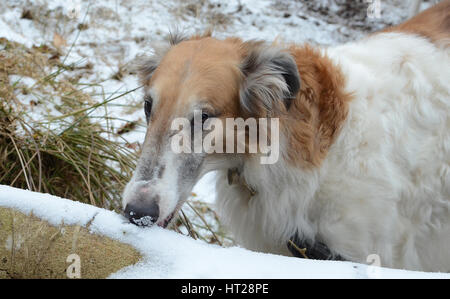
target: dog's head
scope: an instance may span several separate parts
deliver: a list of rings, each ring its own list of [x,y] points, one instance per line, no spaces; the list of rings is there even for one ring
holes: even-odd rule
[[[140,225],[150,225],[154,223],[165,227],[187,198],[198,179],[208,171],[228,167],[240,162],[238,155],[211,152],[206,149],[200,151],[194,150],[195,138],[193,131],[200,125],[200,138],[205,138],[205,127],[212,128],[211,123],[220,122],[225,128],[225,119],[241,119],[275,117],[280,113],[286,112],[299,89],[300,81],[295,61],[288,52],[261,42],[244,42],[236,38],[219,40],[207,35],[193,37],[189,39],[172,37],[168,45],[156,49],[154,55],[142,59],[139,70],[140,80],[144,87],[145,112],[148,125],[140,159],[132,178],[124,190],[123,205],[126,216],[134,223]],[[181,136],[187,137],[189,150],[180,152],[174,149],[173,139]],[[191,124],[188,130],[179,124]],[[217,140],[224,138],[222,134]]]

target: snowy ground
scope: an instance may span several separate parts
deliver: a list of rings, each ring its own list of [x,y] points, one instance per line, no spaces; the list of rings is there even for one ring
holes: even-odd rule
[[[214,245],[209,245],[158,227],[142,228],[128,223],[125,218],[113,212],[76,202],[41,193],[37,193],[0,185],[0,207],[13,208],[25,214],[32,214],[56,226],[62,224],[84,226],[90,222],[90,231],[129,244],[137,249],[143,257],[141,261],[135,265],[127,267],[109,276],[113,278],[450,278],[450,274],[416,272],[388,269],[347,262],[329,261],[317,261],[253,252],[237,247],[224,248]]]

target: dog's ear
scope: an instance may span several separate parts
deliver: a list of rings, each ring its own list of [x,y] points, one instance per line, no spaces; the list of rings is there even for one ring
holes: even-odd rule
[[[150,80],[154,72],[158,66],[160,61],[160,57],[156,55],[150,56],[143,55],[138,57],[135,62],[135,68],[137,72],[139,79],[140,84],[143,85],[147,84]]]
[[[259,42],[249,42],[244,44],[246,51],[246,55],[241,66],[241,70],[244,77],[240,90],[240,102],[243,108],[252,115],[272,115],[283,110],[288,110],[292,101],[296,96],[300,88],[300,78],[296,63],[292,56],[287,52],[275,47]]]
[[[176,31],[174,32],[170,32],[168,37],[166,41],[159,43],[153,44],[153,55],[150,56],[144,55],[137,57],[135,64],[135,68],[139,78],[140,83],[143,85],[148,83],[163,57],[167,54],[171,47],[187,39],[185,36]]]

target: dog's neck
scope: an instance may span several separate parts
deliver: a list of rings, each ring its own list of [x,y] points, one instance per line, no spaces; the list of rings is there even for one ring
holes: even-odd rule
[[[316,238],[308,238],[297,232],[296,232],[287,240],[286,245],[288,249],[294,257],[324,260],[343,260],[343,258],[337,254],[331,251],[325,243],[317,240]],[[240,186],[247,191],[248,201],[257,195],[258,195],[258,191],[252,186],[248,184],[243,175],[241,175],[241,169],[235,167],[233,168],[229,168],[227,172],[227,182],[230,186],[235,184]],[[264,188],[262,188],[261,192],[265,192]]]

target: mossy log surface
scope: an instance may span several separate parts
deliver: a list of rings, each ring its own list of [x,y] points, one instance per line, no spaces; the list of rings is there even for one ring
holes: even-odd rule
[[[71,278],[75,277],[88,278],[106,278],[111,274],[127,266],[137,263],[142,256],[131,246],[101,235],[89,233],[89,222],[85,227],[77,226],[61,225],[57,227],[53,226],[47,222],[32,215],[27,215],[9,208],[0,207],[0,278]],[[68,256],[73,254],[79,255],[79,264]]]

